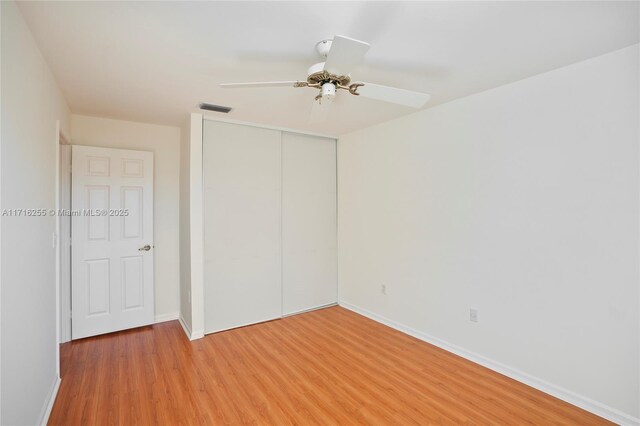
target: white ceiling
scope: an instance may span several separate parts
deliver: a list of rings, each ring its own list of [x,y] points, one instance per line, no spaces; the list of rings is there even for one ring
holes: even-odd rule
[[[339,93],[329,123],[309,125],[307,121],[315,91],[307,88],[220,89],[217,83],[230,82],[306,79],[306,69],[319,60],[314,51],[315,42],[340,34],[372,43],[364,64],[351,74],[354,79],[432,93],[429,107],[634,44],[639,41],[639,2],[216,2],[47,2],[21,2],[19,6],[74,113],[180,126],[200,102],[232,106],[234,111],[222,117],[337,135],[413,112],[413,109]]]

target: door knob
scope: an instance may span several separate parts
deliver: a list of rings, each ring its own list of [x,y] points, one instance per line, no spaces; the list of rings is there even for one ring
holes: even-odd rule
[[[149,251],[151,248],[151,246],[147,244],[147,245],[144,246],[138,249],[140,251]]]

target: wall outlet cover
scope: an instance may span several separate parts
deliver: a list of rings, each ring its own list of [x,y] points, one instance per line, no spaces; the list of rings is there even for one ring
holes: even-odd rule
[[[478,322],[478,311],[475,309],[470,309],[470,316],[469,318],[471,322]]]

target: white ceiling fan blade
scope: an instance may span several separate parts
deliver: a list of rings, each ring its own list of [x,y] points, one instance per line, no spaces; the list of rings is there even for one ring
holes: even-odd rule
[[[235,83],[221,83],[219,87],[228,88],[249,88],[272,87],[294,87],[294,85],[300,81],[285,81],[263,82],[257,82]]]
[[[333,98],[323,98],[320,103],[318,100],[314,100],[309,118],[309,123],[322,123],[327,121],[331,110],[331,105],[333,102]]]
[[[422,108],[430,98],[430,95],[418,92],[369,83],[363,83],[364,85],[357,88],[357,92],[360,96],[383,101],[407,106],[415,108]]]
[[[370,46],[368,43],[343,36],[334,36],[330,49],[325,62],[324,69],[330,73],[338,75],[348,75],[354,67],[361,63]]]

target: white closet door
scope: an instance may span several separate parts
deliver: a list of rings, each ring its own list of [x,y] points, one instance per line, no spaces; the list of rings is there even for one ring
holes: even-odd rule
[[[282,317],[281,236],[281,132],[272,130],[205,120],[203,134],[204,216],[204,272],[205,332],[209,333]]]
[[[283,188],[282,209],[283,279],[283,313],[286,315],[337,302],[337,248],[336,225],[336,140],[284,132],[282,136],[282,184]]]

